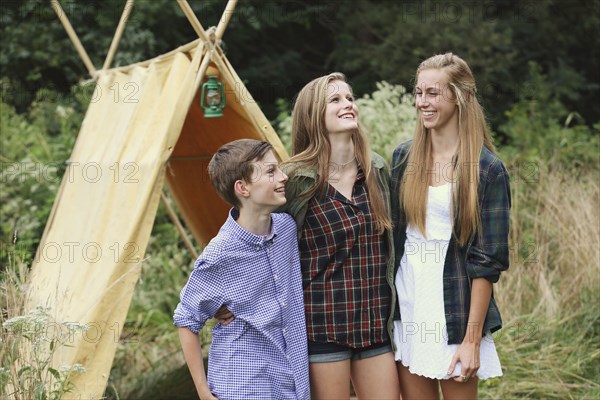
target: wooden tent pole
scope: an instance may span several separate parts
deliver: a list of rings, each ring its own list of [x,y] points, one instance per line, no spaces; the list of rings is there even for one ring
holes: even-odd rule
[[[89,74],[95,79],[97,72],[91,60],[82,45],[78,37],[68,19],[64,11],[57,0],[51,0],[51,5],[55,11],[59,19],[63,25],[66,31],[74,45],[82,60],[88,70]]]
[[[134,0],[127,0],[120,20],[116,31],[110,46],[109,51],[106,58],[102,69],[107,70],[110,66],[112,62],[124,30],[128,19],[134,4]]]
[[[194,258],[198,258],[199,255],[188,237],[186,232],[177,215],[169,203],[163,191],[161,191],[161,199],[165,206],[168,214],[178,230],[187,248],[194,257]],[[199,66],[199,70],[194,83],[195,87],[198,87],[199,83],[204,75],[210,60],[210,56],[209,52],[205,52],[205,48],[207,47],[207,43],[199,43],[194,55],[194,60],[204,52],[204,58]]]
[[[216,35],[215,33],[217,43],[222,37],[227,26],[230,21],[231,17],[232,16],[238,0],[229,0],[221,18],[219,22],[216,31]]]
[[[194,257],[194,258],[198,258],[198,253],[194,247],[192,243],[188,237],[183,226],[174,210],[169,203],[164,193],[161,190],[161,199],[166,209],[168,214],[172,221],[175,225],[179,233],[182,238],[185,245],[190,252]]]
[[[178,0],[178,4],[188,19],[193,28],[197,34],[205,43],[209,43],[209,40],[204,29],[195,14],[191,7],[187,1],[188,0]]]

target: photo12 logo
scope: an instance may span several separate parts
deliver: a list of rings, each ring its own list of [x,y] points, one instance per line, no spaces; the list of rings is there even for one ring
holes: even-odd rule
[[[109,263],[127,263],[125,264],[138,263],[141,261],[140,248],[138,244],[134,242],[128,242],[122,245],[117,242],[101,244],[93,241],[83,243],[75,241],[65,241],[63,242],[52,242],[44,243],[39,246],[35,255],[34,261],[37,263],[43,262],[47,263],[74,264],[82,263],[87,264],[95,264],[103,261]]]
[[[91,161],[85,162],[80,162],[68,160],[65,162],[41,163],[32,161],[10,162],[0,162],[0,182],[6,184],[11,184],[16,183],[21,184],[32,180],[37,182],[58,183],[63,179],[63,172],[67,182],[72,183],[78,182],[95,183],[99,182],[102,178],[109,179],[114,183],[140,183],[139,176],[140,167],[137,162],[121,162],[117,161],[108,164]]]

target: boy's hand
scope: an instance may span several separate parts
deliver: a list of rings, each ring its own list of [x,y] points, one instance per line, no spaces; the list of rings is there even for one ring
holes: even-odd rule
[[[201,400],[220,400],[216,397],[208,390],[209,391],[205,392],[198,391],[198,395]],[[208,389],[207,387],[206,389]]]
[[[235,317],[228,308],[224,305],[222,305],[217,311],[213,318],[215,318],[223,325],[227,325],[233,321]]]

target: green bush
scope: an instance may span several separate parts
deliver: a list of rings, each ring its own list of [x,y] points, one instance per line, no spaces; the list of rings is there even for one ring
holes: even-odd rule
[[[597,123],[592,130],[587,126],[577,112],[570,111],[559,101],[558,96],[548,84],[546,76],[542,74],[539,66],[535,63],[530,62],[529,76],[520,92],[518,101],[506,112],[507,122],[498,129],[510,139],[506,146],[502,146],[502,151],[508,159],[531,162],[547,162],[550,168],[559,166],[574,171],[585,169],[597,169],[600,158],[600,127]]]
[[[0,156],[1,166],[0,175],[2,203],[0,207],[0,239],[2,246],[1,258],[2,264],[6,263],[6,246],[17,238],[17,246],[31,255],[34,253],[42,233],[65,169],[65,161],[68,157],[74,144],[82,117],[80,112],[71,106],[58,103],[43,102],[34,104],[26,115],[17,114],[14,108],[0,101]]]
[[[359,110],[359,119],[366,129],[372,150],[378,153],[386,159],[390,160],[394,149],[401,143],[413,137],[416,121],[416,114],[413,95],[407,93],[403,86],[390,84],[383,81],[376,84],[377,90],[356,100]]]

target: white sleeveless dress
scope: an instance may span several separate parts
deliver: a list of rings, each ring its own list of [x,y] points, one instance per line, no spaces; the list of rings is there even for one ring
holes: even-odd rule
[[[429,238],[424,238],[419,230],[411,226],[408,227],[404,254],[395,279],[402,321],[395,321],[394,338],[397,349],[395,355],[396,361],[400,361],[411,373],[434,379],[445,379],[462,374],[460,361],[451,375],[447,375],[447,370],[459,345],[448,345],[445,321],[443,291],[443,274],[445,258],[452,232],[452,226],[450,212],[451,184],[436,187],[429,187],[426,220],[426,234]],[[480,368],[477,373],[478,379],[486,379],[503,375],[492,336],[489,331],[482,340],[480,347]]]

